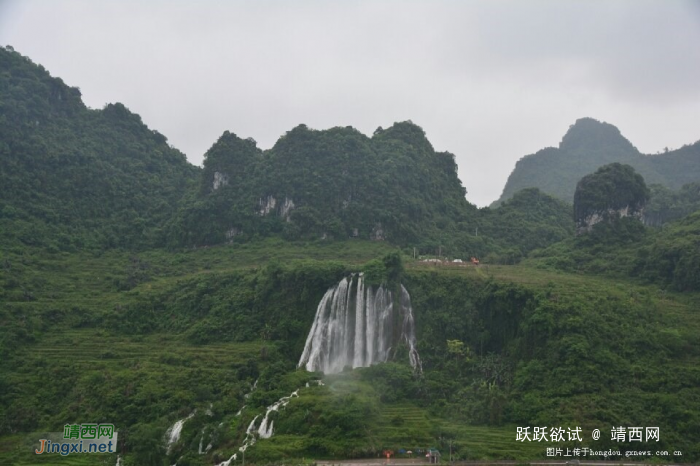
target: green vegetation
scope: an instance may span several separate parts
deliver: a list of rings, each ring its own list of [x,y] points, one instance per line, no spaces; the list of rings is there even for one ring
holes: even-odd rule
[[[379,128],[370,139],[352,128],[336,128],[318,132],[301,125],[286,133],[270,151],[260,151],[252,139],[243,140],[226,131],[207,153],[199,187],[187,197],[169,228],[170,247],[243,242],[266,236],[280,236],[288,240],[340,240],[355,236],[365,239],[386,240],[422,254],[435,254],[441,250],[453,257],[487,256],[494,263],[515,263],[533,249],[547,246],[572,235],[570,207],[536,190],[526,190],[500,209],[477,209],[465,200],[465,190],[457,176],[453,154],[434,152],[421,128],[410,122],[401,122],[385,130]]]
[[[520,159],[509,177],[501,197],[493,205],[498,205],[522,189],[533,187],[567,202],[573,202],[574,194],[577,182],[584,176],[595,171],[601,166],[613,163],[618,163],[630,165],[643,176],[648,184],[659,184],[670,189],[679,189],[686,184],[700,181],[700,141],[684,146],[679,149],[654,155],[642,155],[613,125],[602,123],[590,118],[581,118],[572,125],[557,148],[546,148]]]
[[[636,173],[631,166],[614,163],[602,167],[592,174],[584,176],[578,183],[574,197],[574,218],[579,229],[589,228],[592,217],[597,216],[606,221],[623,216],[641,216],[642,211],[649,197],[649,191],[642,176]]]
[[[168,145],[165,137],[144,125],[140,118],[121,104],[111,104],[100,110],[87,109],[81,101],[79,89],[70,87],[12,49],[0,49],[0,63],[4,71],[0,75],[0,175],[4,181],[0,189],[0,241],[8,247],[40,247],[50,253],[120,248],[137,251],[166,247],[176,250],[234,242],[241,243],[271,236],[292,240],[342,240],[352,237],[389,241],[426,255],[442,250],[453,257],[490,256],[493,262],[515,262],[536,247],[544,247],[570,234],[564,208],[541,195],[527,194],[503,210],[480,210],[467,202],[452,153],[435,151],[420,127],[410,122],[397,123],[386,129],[378,128],[370,139],[351,127],[316,131],[301,124],[280,138],[271,150],[261,151],[252,139],[242,139],[227,131],[207,152],[202,170],[188,164],[183,154]]]
[[[528,188],[519,192],[496,209],[485,208],[480,211],[481,215],[479,230],[481,237],[504,246],[496,247],[490,247],[488,242],[483,249],[490,251],[482,257],[489,263],[496,264],[513,264],[518,262],[533,250],[543,248],[573,236],[574,226],[572,219],[571,206],[542,192],[536,188]]]
[[[700,209],[700,183],[691,183],[684,186],[679,191],[673,191],[658,184],[650,186],[650,200],[644,210],[644,223],[651,226],[661,226],[672,221],[680,219]]]
[[[556,445],[636,450],[640,445],[609,441],[610,426],[659,426],[662,432],[657,449],[682,450],[684,462],[699,461],[700,411],[700,216],[696,184],[675,193],[652,185],[652,229],[630,217],[597,224],[586,234],[575,237],[572,207],[536,188],[520,190],[497,208],[477,209],[466,201],[452,154],[435,152],[419,126],[403,121],[368,137],[349,127],[316,132],[301,124],[286,134],[267,152],[227,131],[209,150],[202,170],[189,165],[181,154],[119,103],[94,111],[83,106],[79,93],[8,47],[0,50],[0,391],[0,464],[115,464],[117,455],[40,456],[32,454],[32,445],[44,431],[60,431],[65,423],[111,422],[118,426],[123,466],[212,465],[229,459],[245,441],[248,426],[275,402],[299,390],[286,407],[270,414],[275,436],[249,445],[245,459],[254,464],[311,462],[318,459],[377,457],[384,450],[437,448],[459,460],[543,460],[549,444],[515,442],[517,426],[582,427],[585,441]],[[405,347],[396,348],[394,361],[325,377],[296,368],[320,298],[342,278],[363,270],[367,284],[405,285],[411,295],[422,375],[410,367]],[[635,164],[638,154],[613,126],[580,119],[559,147],[518,165],[543,171],[533,160],[550,156],[546,172],[551,182],[569,186],[562,154],[574,154],[582,176],[611,161]],[[575,210],[578,216],[625,207],[638,211],[648,196],[645,182],[631,168],[615,163],[582,180]],[[647,161],[670,180],[676,162],[693,181],[697,144]],[[414,252],[453,258],[481,257],[483,266],[414,260]],[[186,418],[179,441],[169,447],[164,436],[173,423]],[[609,434],[593,445],[589,440],[593,427]]]
[[[534,251],[526,262],[537,267],[604,276],[612,278],[633,278],[644,284],[653,283],[672,290],[681,291],[698,291],[700,287],[700,211],[666,225],[661,229],[645,228],[637,219],[629,217],[596,224],[589,233],[556,244],[542,250]]]
[[[0,47],[0,193],[0,240],[4,245],[39,246],[51,251],[74,251],[85,248],[126,247],[140,249],[164,244],[163,224],[173,215],[184,188],[194,180],[198,170],[187,162],[183,154],[169,146],[164,136],[146,127],[138,117],[121,104],[108,105],[102,110],[87,109],[82,102],[79,89],[66,86],[61,79],[51,77],[46,70],[10,49]]]
[[[343,239],[354,236],[391,241],[395,244],[411,245],[423,250],[433,250],[441,244],[462,250],[472,248],[469,236],[459,234],[474,229],[477,210],[464,199],[465,191],[458,179],[453,154],[434,152],[421,127],[403,121],[386,130],[378,129],[370,139],[353,128],[336,128],[318,132],[301,125],[288,132],[268,151],[260,151],[253,140],[243,140],[227,131],[206,154],[199,190],[183,206],[170,230],[173,245],[219,244],[226,241],[245,241],[256,237],[277,234],[291,240],[324,238]]]
[[[0,369],[6,375],[1,397],[3,434],[59,429],[63,423],[93,419],[122,426],[126,464],[181,464],[206,464],[227,459],[243,441],[248,424],[270,404],[300,387],[299,397],[274,416],[276,436],[258,442],[245,453],[249,462],[276,462],[296,458],[375,457],[383,448],[445,447],[451,438],[456,459],[542,459],[543,445],[514,443],[515,425],[561,425],[589,429],[617,425],[658,424],[663,431],[661,448],[683,450],[686,460],[698,457],[689,432],[697,432],[700,420],[698,331],[697,296],[664,294],[654,287],[515,266],[439,267],[408,261],[402,278],[412,297],[424,374],[417,379],[402,354],[390,363],[325,378],[326,386],[303,388],[319,375],[294,370],[321,294],[345,274],[366,266],[343,261],[269,260],[263,268],[246,262],[281,246],[274,242],[195,250],[179,256],[149,253],[153,274],[129,290],[119,290],[111,280],[98,280],[99,272],[134,263],[127,252],[84,261],[67,254],[33,264],[16,279],[33,281],[34,300],[6,297],[2,326],[25,331],[7,342]],[[184,426],[181,440],[168,456],[162,437],[169,426],[197,410]],[[354,255],[374,256],[377,242],[349,242]],[[205,456],[196,453],[203,434],[205,445],[213,439],[212,451]],[[244,397],[258,377],[258,387],[247,401]],[[227,259],[209,264],[211,252]],[[67,289],[63,280],[76,281],[82,285]],[[381,263],[390,271],[392,262],[389,255]],[[161,268],[170,261],[181,266]],[[66,274],[51,273],[59,266]],[[245,404],[241,417],[234,415]]]

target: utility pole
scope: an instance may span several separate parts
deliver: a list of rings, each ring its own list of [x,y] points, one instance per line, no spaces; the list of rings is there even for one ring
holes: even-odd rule
[[[450,452],[449,459],[451,465],[453,462],[453,452],[452,454],[453,443],[454,439],[449,439],[449,450]],[[445,446],[443,445],[446,439],[442,433],[439,438],[441,445]]]
[[[476,227],[475,232],[475,236],[479,237],[478,236],[478,227]]]

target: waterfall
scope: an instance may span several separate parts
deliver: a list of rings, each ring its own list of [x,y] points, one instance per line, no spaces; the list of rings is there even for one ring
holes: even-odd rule
[[[166,433],[167,443],[167,453],[170,453],[175,443],[179,440],[181,432],[185,422],[190,419],[196,414],[196,410],[187,417],[183,419],[179,420],[168,429]]]
[[[299,397],[299,388],[287,396],[283,397],[271,405],[267,407],[265,415],[259,427],[256,432],[256,422],[260,415],[257,415],[250,423],[246,431],[246,436],[241,447],[237,450],[244,454],[249,446],[253,446],[256,442],[256,433],[258,438],[267,439],[273,435],[273,428],[274,420],[268,423],[270,414],[274,411],[277,412],[288,405],[292,398]],[[237,453],[232,455],[229,459],[220,463],[215,466],[230,466],[231,462],[237,460]],[[320,381],[313,381],[318,383],[319,387],[324,384]],[[305,385],[309,388],[309,382]],[[200,446],[201,449],[201,441]]]
[[[268,407],[265,416],[262,421],[258,430],[258,437],[266,439],[271,437],[273,433],[274,420],[268,424],[269,416],[273,411],[277,412],[281,408],[286,406],[293,397],[298,397],[299,390],[297,390],[287,397],[283,397],[272,405]]]
[[[409,350],[409,360],[415,371],[422,371],[420,358],[416,349],[415,327],[409,292],[401,284],[398,304],[394,299],[393,293],[382,285],[375,290],[371,285],[365,286],[363,273],[342,279],[336,286],[326,292],[318,306],[315,318],[307,338],[304,350],[298,365],[303,366],[310,371],[321,371],[325,373],[339,373],[346,367],[365,367],[388,360],[400,342],[405,342]]]

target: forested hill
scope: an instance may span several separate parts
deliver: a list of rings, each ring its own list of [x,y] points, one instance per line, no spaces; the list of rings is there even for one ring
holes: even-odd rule
[[[675,150],[655,155],[645,155],[639,152],[620,132],[615,126],[588,118],[581,118],[572,125],[557,148],[546,148],[520,159],[509,177],[500,199],[493,204],[498,205],[521,189],[535,187],[562,200],[572,202],[577,182],[584,176],[595,171],[601,166],[616,162],[630,165],[643,176],[648,184],[658,184],[676,190],[689,183],[700,181],[700,141]]]
[[[14,247],[33,246],[54,251],[121,248],[131,250],[167,247],[176,249],[245,241],[274,235],[290,240],[334,240],[351,238],[383,240],[420,253],[443,253],[451,257],[492,256],[495,260],[511,262],[538,247],[543,247],[574,234],[570,207],[533,190],[499,210],[478,209],[465,199],[466,190],[459,179],[453,153],[435,151],[421,127],[408,121],[377,129],[370,137],[348,126],[316,131],[301,124],[284,134],[270,150],[262,151],[255,142],[226,131],[206,153],[203,170],[188,163],[184,155],[168,144],[165,136],[145,126],[140,117],[118,102],[97,110],[85,107],[79,90],[50,75],[44,68],[10,48],[0,48],[0,225],[0,243]]]
[[[241,240],[254,236],[278,233],[289,239],[345,238],[354,236],[416,245],[431,243],[437,247],[441,241],[454,243],[453,237],[476,227],[477,209],[465,200],[465,190],[457,175],[453,154],[434,150],[421,128],[410,122],[400,122],[387,129],[377,129],[371,138],[350,127],[318,131],[299,125],[281,137],[271,150],[262,152],[251,139],[244,140],[226,131],[207,153],[198,192],[182,210],[172,229],[174,243],[198,245],[220,243],[237,237]]]
[[[164,136],[150,129],[122,104],[107,105],[103,110],[88,109],[82,101],[79,89],[67,86],[60,78],[53,77],[42,67],[8,47],[0,48],[0,201],[0,234],[4,242],[68,250],[85,247],[148,247],[158,245],[164,237],[160,228],[174,212],[187,183],[195,180],[198,169],[188,163],[182,153],[169,146]]]

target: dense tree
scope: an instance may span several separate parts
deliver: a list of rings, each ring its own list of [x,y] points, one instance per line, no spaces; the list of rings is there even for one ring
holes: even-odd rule
[[[459,234],[458,224],[476,224],[478,210],[464,199],[465,190],[457,176],[453,154],[434,152],[421,128],[410,122],[401,122],[385,130],[378,130],[371,139],[352,128],[335,128],[317,132],[301,124],[281,137],[272,149],[262,152],[250,141],[245,141],[227,132],[206,154],[200,192],[184,204],[171,231],[176,244],[183,238],[185,244],[196,245],[218,243],[239,235],[238,241],[257,236],[283,232],[289,239],[308,239],[357,237],[391,241],[397,244],[424,247],[431,250],[441,245],[454,245]]]
[[[84,247],[111,247],[143,248],[163,244],[162,226],[174,212],[187,184],[193,181],[198,170],[187,162],[183,154],[169,146],[164,136],[144,125],[139,116],[132,113],[122,104],[109,104],[102,110],[90,110],[82,103],[79,89],[69,87],[27,58],[7,48],[0,48],[0,193],[0,240],[21,244],[47,247],[56,250],[71,250]]]
[[[685,184],[700,181],[700,141],[662,154],[648,155],[641,154],[620,132],[615,126],[597,121],[591,118],[582,118],[570,127],[557,148],[545,148],[534,154],[528,155],[518,161],[505,186],[502,195],[493,205],[498,205],[512,196],[518,191],[525,188],[534,187],[565,201],[572,202],[577,181],[605,164],[620,163],[631,165],[649,184],[660,184],[671,189],[678,189]]]
[[[643,177],[635,172],[631,166],[614,163],[600,168],[595,172],[582,178],[577,185],[574,200],[574,219],[579,230],[589,229],[597,220],[608,220],[625,216],[641,216],[642,211],[649,197],[649,192]]]
[[[691,183],[684,186],[679,191],[673,191],[661,185],[656,184],[650,186],[650,200],[644,210],[644,224],[651,226],[661,226],[667,223],[681,218],[695,211],[700,210],[700,183]]]

